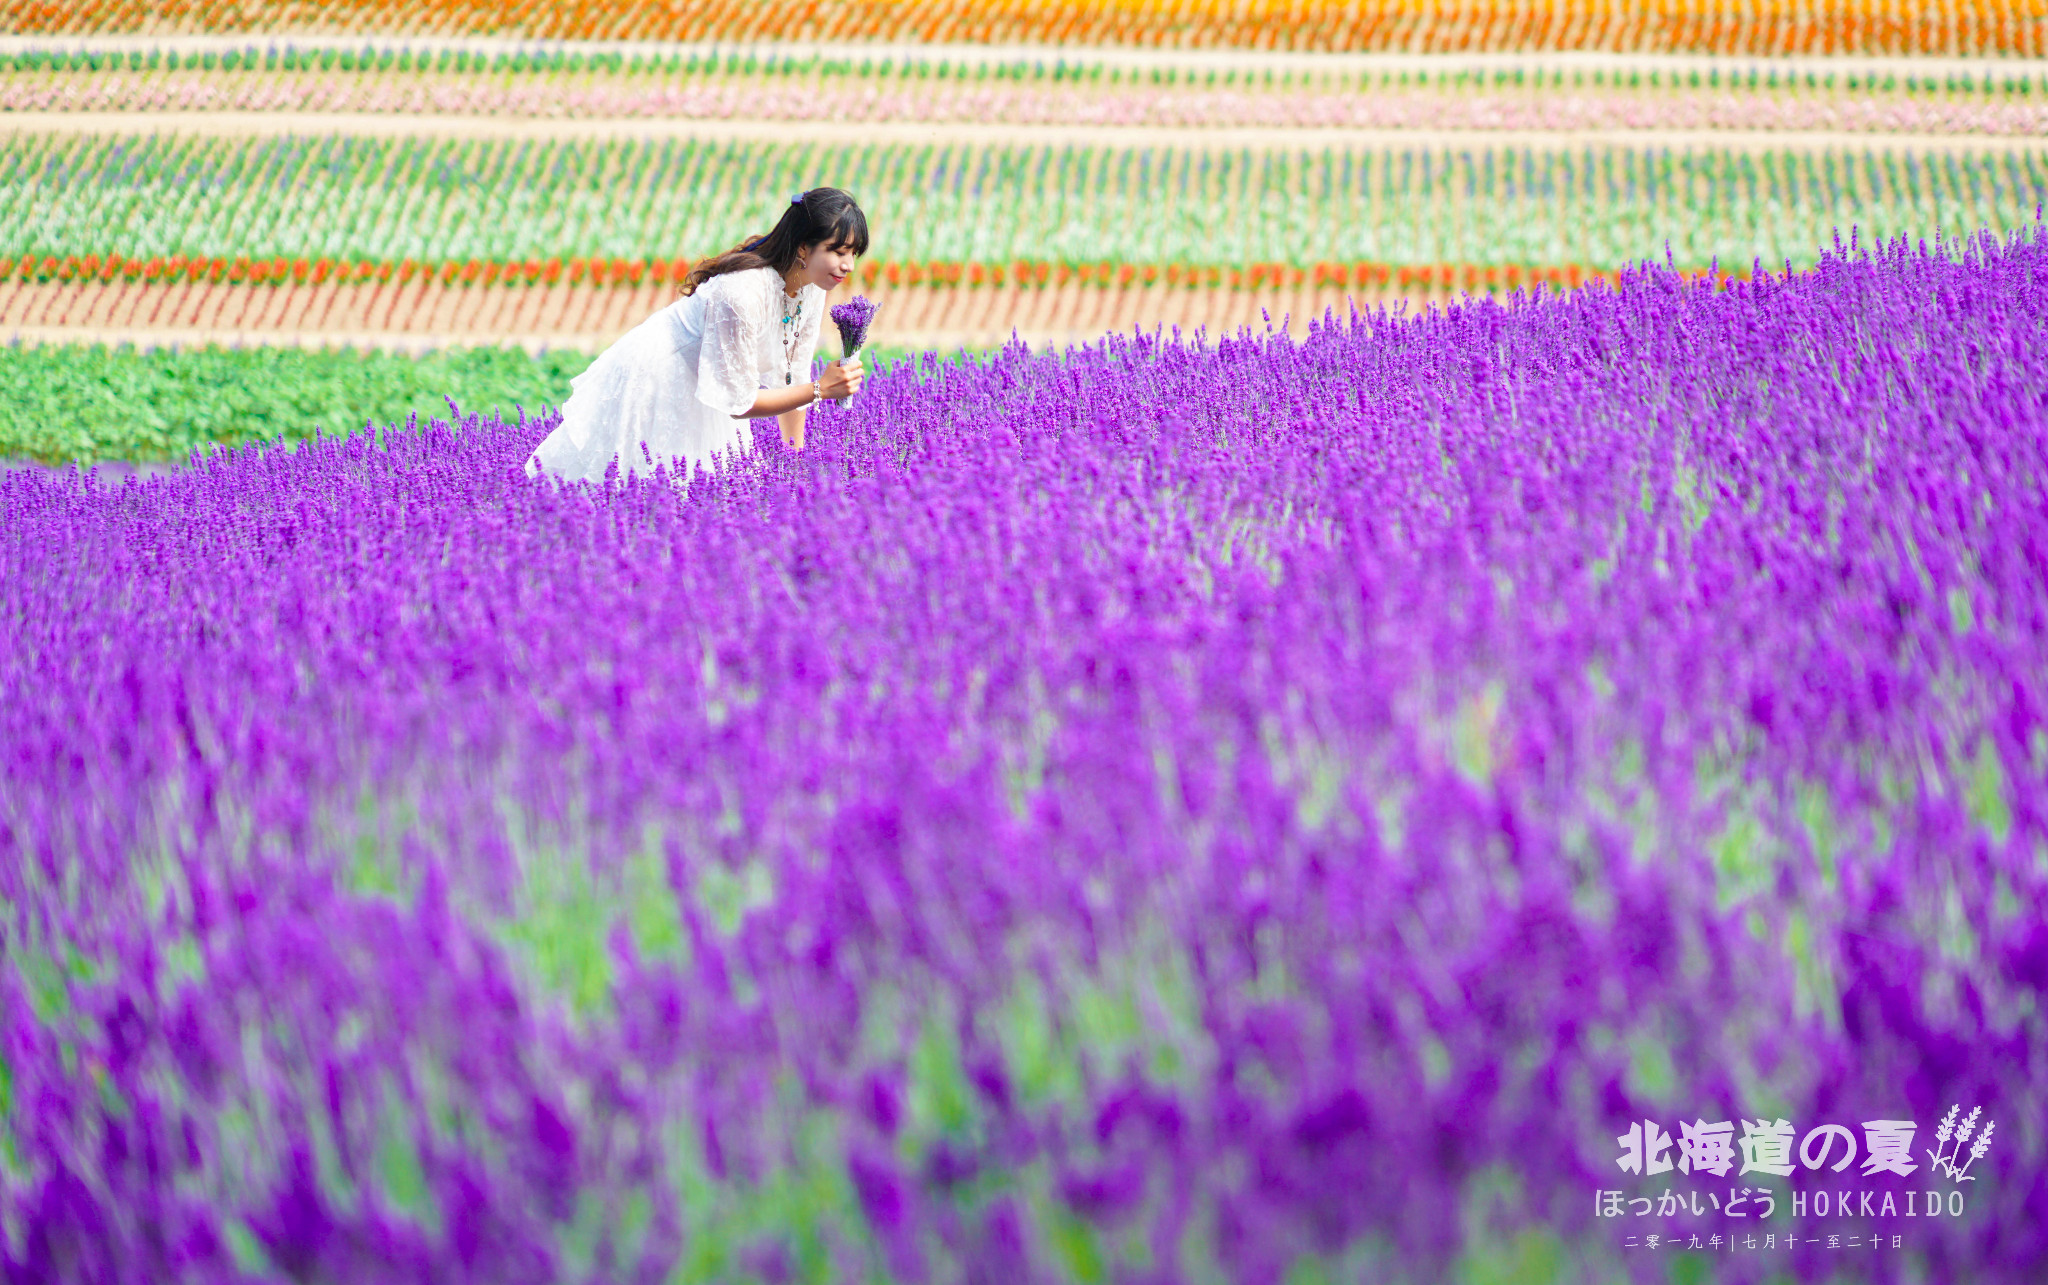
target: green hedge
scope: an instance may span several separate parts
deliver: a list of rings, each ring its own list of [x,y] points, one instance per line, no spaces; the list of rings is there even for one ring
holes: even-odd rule
[[[135,349],[128,346],[50,345],[0,348],[0,459],[63,463],[180,461],[195,447],[354,432],[367,424],[402,423],[409,414],[446,418],[451,395],[465,411],[516,415],[519,406],[534,415],[567,399],[571,379],[589,364],[592,355],[568,349],[530,355],[518,349],[449,349],[418,355],[345,349],[265,348]],[[900,360],[925,365],[909,350],[875,348],[867,354],[870,372]],[[938,360],[965,360],[970,354],[947,354]]]
[[[531,355],[517,349],[453,349],[417,355],[344,349],[263,348],[137,349],[126,346],[49,345],[0,348],[0,458],[55,463],[113,460],[156,461],[181,459],[197,446],[347,433],[376,423],[400,422],[409,414],[448,416],[447,395],[468,411],[536,412],[567,398],[570,380],[590,362],[590,354],[567,349]]]

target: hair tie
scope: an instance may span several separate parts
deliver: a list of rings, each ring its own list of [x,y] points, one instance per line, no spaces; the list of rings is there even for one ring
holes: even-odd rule
[[[791,197],[791,205],[803,205],[806,193],[798,192]]]

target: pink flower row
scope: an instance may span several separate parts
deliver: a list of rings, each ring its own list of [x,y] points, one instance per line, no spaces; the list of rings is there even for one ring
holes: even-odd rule
[[[368,80],[353,76],[289,75],[256,79],[117,75],[85,82],[0,84],[0,111],[307,111],[571,118],[773,119],[862,122],[913,121],[1189,127],[1315,127],[1562,130],[1597,129],[1743,129],[2032,136],[2048,134],[2048,103],[1818,94],[1737,93],[1724,90],[1455,92],[1407,89],[1351,92],[1207,90],[1130,88],[1096,93],[1030,86],[920,84],[914,90],[868,85],[824,88],[739,81],[644,86],[574,85],[542,80],[506,85],[468,80]]]

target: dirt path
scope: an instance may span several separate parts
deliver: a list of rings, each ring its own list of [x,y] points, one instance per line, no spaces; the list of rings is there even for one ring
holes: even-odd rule
[[[133,343],[138,346],[286,344],[416,350],[455,346],[600,349],[672,300],[671,287],[651,285],[619,289],[576,287],[462,288],[433,284],[256,286],[118,283],[69,284],[12,282],[0,286],[0,341]],[[875,340],[892,347],[948,349],[999,346],[1014,332],[1035,347],[1088,342],[1107,332],[1157,327],[1206,328],[1211,335],[1285,321],[1298,337],[1327,309],[1342,314],[1351,304],[1419,307],[1452,296],[1348,291],[1331,288],[1194,289],[1163,287],[930,288],[877,286],[867,290],[884,307]]]

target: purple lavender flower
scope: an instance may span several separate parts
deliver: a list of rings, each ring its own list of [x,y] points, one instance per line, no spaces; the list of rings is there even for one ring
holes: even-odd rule
[[[1617,1165],[1616,1145],[1699,1120],[1917,1124],[1968,1182],[1969,1216],[1893,1223],[1946,1279],[2031,1284],[2048,1246],[2035,1206],[2048,1166],[2032,1135],[1938,1130],[1933,1103],[1971,1101],[2007,1123],[2048,1110],[2048,1033],[2034,1020],[2048,982],[2043,870],[2048,408],[2048,235],[1826,255],[1819,270],[1716,288],[1655,268],[1574,295],[1319,322],[1305,342],[1246,330],[1203,346],[1153,334],[885,372],[806,453],[759,452],[709,475],[591,487],[527,482],[517,465],[556,422],[475,418],[216,453],[147,480],[76,470],[0,470],[0,1151],[0,1277],[195,1280],[250,1274],[351,1282],[668,1276],[687,1251],[784,1270],[748,1200],[788,1177],[834,1195],[825,1278],[960,1280],[1084,1244],[1110,1277],[1278,1279],[1305,1259],[1365,1248],[1393,1279],[1438,1280],[1518,1223],[1610,1262],[1639,1225],[1599,1212],[1668,1185]],[[1828,1279],[1839,1260],[1802,1241],[1722,1277]],[[1877,1171],[1855,1185],[1903,1196],[1902,1175]]]
[[[831,308],[831,317],[839,331],[845,356],[851,357],[864,345],[870,325],[878,311],[878,305],[864,295],[858,295],[849,301]]]

